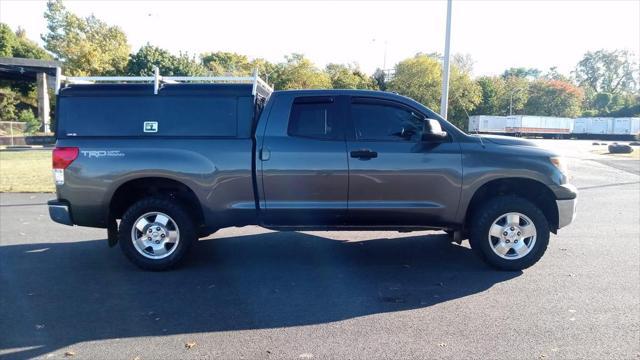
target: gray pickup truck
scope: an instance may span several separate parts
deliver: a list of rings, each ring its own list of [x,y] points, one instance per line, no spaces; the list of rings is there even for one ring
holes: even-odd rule
[[[272,91],[262,80],[251,83],[168,83],[68,84],[60,90],[57,100],[56,147],[53,152],[53,170],[58,198],[49,202],[50,217],[60,224],[107,228],[109,245],[119,244],[125,255],[142,269],[161,270],[177,265],[196,241],[222,228],[255,224],[274,230],[391,230],[396,231],[445,230],[453,242],[469,239],[471,247],[489,264],[501,270],[525,269],[539,260],[547,248],[550,235],[571,222],[575,215],[577,189],[568,183],[566,165],[561,157],[528,141],[509,137],[467,135],[415,100],[388,92],[352,90],[324,90]]]

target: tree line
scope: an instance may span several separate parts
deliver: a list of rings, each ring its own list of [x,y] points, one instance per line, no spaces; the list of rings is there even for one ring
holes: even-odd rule
[[[442,56],[436,53],[419,53],[396,64],[391,71],[379,69],[373,74],[366,74],[355,64],[332,63],[320,68],[302,54],[293,53],[284,57],[284,61],[274,63],[261,58],[251,59],[244,55],[232,52],[206,52],[198,55],[182,52],[177,55],[148,43],[132,53],[125,33],[119,27],[108,24],[94,16],[80,17],[69,11],[60,0],[49,0],[44,16],[47,22],[47,32],[41,35],[44,48],[29,40],[22,29],[13,30],[0,22],[0,57],[21,57],[43,59],[57,59],[64,62],[64,74],[77,76],[152,75],[154,66],[158,66],[162,75],[185,76],[221,75],[248,76],[257,68],[262,77],[277,89],[330,88],[363,89],[392,91],[412,98],[439,112],[442,71]],[[599,50],[586,53],[570,74],[560,74],[555,67],[544,71],[532,68],[510,68],[498,76],[472,77],[473,59],[468,55],[455,55],[452,60],[449,102],[449,120],[463,129],[470,114],[497,115],[519,114],[570,117],[585,116],[640,116],[639,71],[634,55],[624,50]],[[16,82],[0,82],[0,119],[30,121],[35,107],[35,90],[33,84]]]

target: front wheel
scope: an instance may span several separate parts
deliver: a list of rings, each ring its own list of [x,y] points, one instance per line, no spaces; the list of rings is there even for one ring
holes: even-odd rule
[[[123,215],[119,228],[119,243],[124,254],[134,263],[142,269],[151,270],[165,270],[175,266],[183,259],[191,245],[197,240],[193,223],[188,214],[180,205],[167,199],[156,197],[150,197],[134,203]]]
[[[494,267],[503,270],[521,270],[529,267],[536,263],[544,254],[548,245],[550,234],[548,222],[545,216],[539,208],[527,200],[516,196],[501,196],[491,200],[477,212],[472,220],[470,242],[473,249],[488,263]]]

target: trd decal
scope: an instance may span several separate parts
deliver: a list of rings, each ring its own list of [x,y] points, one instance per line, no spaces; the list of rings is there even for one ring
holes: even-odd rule
[[[91,158],[112,157],[124,157],[126,153],[124,153],[119,150],[107,150],[91,151],[81,150],[81,154],[86,157]]]

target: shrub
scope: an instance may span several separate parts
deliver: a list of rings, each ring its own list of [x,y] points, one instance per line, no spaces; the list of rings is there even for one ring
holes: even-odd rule
[[[19,114],[18,121],[25,122],[26,126],[25,131],[26,133],[31,134],[35,133],[39,131],[41,126],[40,122],[31,110],[22,110]]]
[[[18,101],[14,92],[8,89],[0,89],[0,121],[15,121],[16,117],[16,109],[15,107]]]

